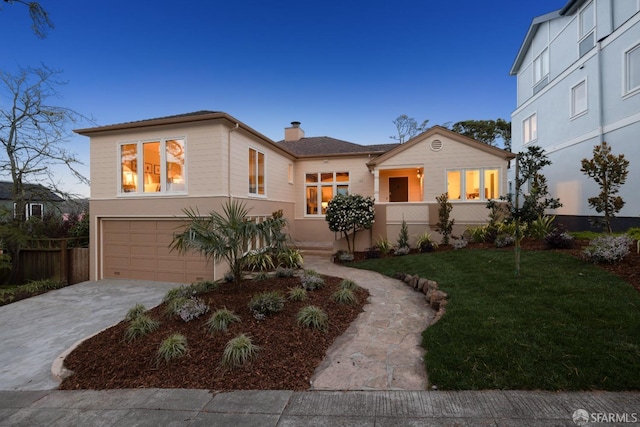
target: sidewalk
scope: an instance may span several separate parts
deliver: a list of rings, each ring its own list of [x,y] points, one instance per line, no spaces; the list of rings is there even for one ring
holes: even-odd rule
[[[640,426],[640,393],[612,393],[606,392],[564,393],[509,391],[463,391],[459,392],[429,391],[338,392],[322,391],[297,392],[285,391],[240,391],[216,394],[203,390],[165,389],[142,389],[136,390],[80,391],[30,391],[14,392],[0,391],[0,426],[261,426],[363,426],[545,426],[609,425]],[[573,422],[573,415],[577,409],[586,410],[589,417],[601,420],[605,417],[619,417],[617,423],[579,424]]]

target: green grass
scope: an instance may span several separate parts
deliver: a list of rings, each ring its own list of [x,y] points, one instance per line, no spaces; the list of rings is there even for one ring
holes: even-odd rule
[[[549,251],[522,251],[520,277],[514,275],[514,250],[461,250],[363,261],[352,266],[378,271],[391,276],[398,272],[414,274],[437,281],[441,289],[449,294],[447,312],[441,320],[423,332],[423,346],[426,350],[425,361],[430,383],[444,389],[636,390],[640,389],[640,295],[632,286],[606,271],[566,254]]]

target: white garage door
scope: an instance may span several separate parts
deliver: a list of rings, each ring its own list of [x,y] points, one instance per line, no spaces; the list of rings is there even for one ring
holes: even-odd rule
[[[140,280],[148,280],[183,283],[190,283],[201,280],[214,280],[214,269],[213,262],[207,262],[203,256],[192,254],[182,255],[175,251],[171,252],[169,247],[174,235],[184,223],[177,220],[117,220],[101,219],[102,234],[102,268],[104,278],[126,278]]]

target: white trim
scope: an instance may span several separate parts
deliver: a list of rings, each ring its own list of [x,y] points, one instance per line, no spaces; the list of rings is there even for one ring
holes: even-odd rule
[[[535,111],[521,121],[521,126],[522,144],[523,146],[528,145],[538,140],[538,128],[537,111]],[[525,141],[525,122],[529,120],[535,116],[535,137],[532,137],[529,141]],[[531,121],[529,124],[529,134],[533,136],[531,130]]]

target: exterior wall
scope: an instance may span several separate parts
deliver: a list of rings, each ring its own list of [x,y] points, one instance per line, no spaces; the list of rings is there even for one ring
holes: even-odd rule
[[[294,185],[295,217],[294,221],[295,239],[300,242],[333,242],[340,236],[335,236],[333,232],[329,230],[328,224],[323,216],[311,215],[306,215],[306,207],[305,174],[323,172],[349,172],[350,180],[350,194],[359,194],[363,196],[373,196],[373,177],[366,165],[369,158],[365,156],[346,156],[341,158],[329,157],[325,158],[303,159],[298,160],[294,167]]]
[[[541,171],[547,178],[552,197],[559,197],[564,206],[552,213],[564,215],[597,215],[588,205],[588,198],[597,195],[600,190],[594,182],[580,171],[582,158],[591,158],[594,146],[604,141],[611,145],[614,154],[623,154],[630,162],[630,170],[627,180],[620,193],[626,204],[618,215],[630,217],[640,216],[640,201],[631,183],[640,182],[640,145],[636,142],[640,131],[640,92],[624,94],[624,52],[640,43],[640,6],[637,1],[625,2],[594,0],[596,7],[596,40],[602,40],[580,59],[578,48],[578,11],[571,16],[560,17],[541,24],[517,74],[518,94],[518,107],[512,114],[512,148],[515,152],[527,149],[523,139],[523,121],[533,113],[537,113],[537,139],[529,144],[543,147],[552,164]],[[546,45],[550,52],[549,71],[550,81],[546,87],[534,95],[532,83],[532,62],[539,48]],[[581,82],[585,82],[587,89],[587,111],[577,116],[571,116],[571,89]]]
[[[410,168],[414,171],[418,168],[423,168],[423,190],[422,201],[427,202],[435,202],[436,197],[447,191],[447,171],[452,169],[477,168],[495,168],[500,170],[501,178],[499,194],[506,194],[507,161],[495,155],[481,150],[441,134],[434,134],[377,165],[377,169],[383,170],[405,168]],[[436,152],[430,148],[432,140],[441,140],[442,148]],[[464,203],[474,203],[484,206],[485,200]],[[384,188],[381,182],[380,189]],[[451,201],[455,204],[460,202]]]
[[[100,278],[101,248],[101,235],[100,220],[107,218],[159,219],[166,218],[185,218],[184,209],[193,208],[205,215],[213,211],[221,211],[222,207],[231,197],[245,201],[251,216],[269,216],[275,211],[282,209],[293,230],[294,217],[292,185],[288,181],[288,166],[293,160],[267,142],[241,129],[235,129],[223,120],[212,121],[183,124],[157,126],[149,128],[107,132],[91,136],[91,199],[90,203],[92,255],[90,264],[92,281]],[[149,194],[119,193],[118,180],[120,158],[119,143],[172,137],[185,139],[185,150],[186,192],[182,194],[155,193]],[[265,154],[265,196],[248,196],[248,154],[249,146]],[[226,267],[215,269],[219,277],[226,271]],[[228,175],[232,177],[231,192],[229,197]],[[228,165],[229,151],[233,165],[229,171]]]

